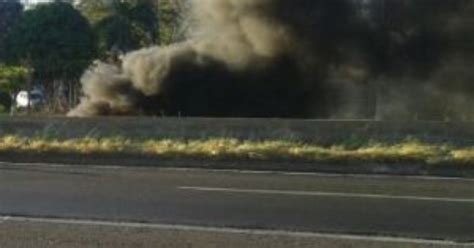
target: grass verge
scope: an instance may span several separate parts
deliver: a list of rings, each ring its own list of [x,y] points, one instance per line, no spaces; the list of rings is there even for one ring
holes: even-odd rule
[[[286,141],[243,141],[235,139],[177,140],[147,140],[143,141],[120,138],[87,138],[64,140],[41,138],[28,138],[16,136],[5,136],[0,138],[0,152],[5,154],[9,152],[42,154],[53,153],[82,154],[86,155],[117,154],[125,154],[140,155],[170,159],[193,159],[226,160],[232,159],[241,160],[273,161],[277,160],[292,161],[317,162],[355,163],[366,162],[389,163],[408,163],[412,162],[435,165],[439,164],[474,165],[474,147],[457,147],[450,145],[429,144],[410,140],[395,144],[371,143],[357,147],[335,146],[320,146],[316,144],[309,144]]]

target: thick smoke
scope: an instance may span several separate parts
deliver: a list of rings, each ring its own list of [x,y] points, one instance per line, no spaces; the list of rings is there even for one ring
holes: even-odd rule
[[[73,116],[112,115],[165,115],[239,117],[353,118],[446,120],[451,119],[474,120],[474,112],[470,107],[474,102],[474,75],[472,71],[474,47],[465,36],[472,33],[473,0],[300,0],[296,3],[290,0],[189,0],[191,29],[186,41],[169,46],[148,48],[125,55],[120,64],[97,63],[82,78],[84,95],[79,106],[68,114]]]
[[[120,65],[114,65],[101,63],[92,67],[82,78],[83,89],[85,94],[79,106],[69,114],[73,116],[139,114],[147,114],[229,116],[304,116],[308,111],[308,100],[315,95],[309,96],[324,86],[318,81],[324,78],[329,66],[328,60],[334,57],[333,44],[342,38],[343,32],[328,28],[343,29],[349,23],[350,11],[347,0],[324,1],[302,0],[297,4],[287,0],[192,0],[190,15],[193,23],[188,41],[165,47],[156,47],[145,49],[127,54]],[[316,98],[311,102],[320,102]]]
[[[472,24],[474,20],[474,0],[407,0],[393,1],[387,0],[385,8],[391,13],[382,13],[384,21],[378,21],[385,26],[381,27],[390,38],[379,54],[385,54],[383,73],[375,75],[374,82],[377,97],[376,102],[376,118],[380,119],[403,120],[419,120],[474,121],[474,74],[472,69],[474,65],[474,43],[472,43],[474,31]]]

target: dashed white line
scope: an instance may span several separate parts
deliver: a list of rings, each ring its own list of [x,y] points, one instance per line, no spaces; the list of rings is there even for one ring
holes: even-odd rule
[[[437,197],[415,196],[386,195],[378,194],[345,193],[335,192],[306,191],[282,190],[254,189],[225,188],[204,187],[194,186],[182,186],[177,189],[190,191],[213,192],[233,193],[250,194],[279,195],[304,196],[334,197],[353,198],[387,199],[388,200],[401,200],[424,201],[444,202],[457,203],[474,203],[474,199],[468,198],[445,198]]]
[[[240,228],[212,227],[195,226],[185,225],[160,224],[125,222],[100,221],[94,220],[63,219],[49,218],[15,217],[1,216],[0,217],[12,223],[39,223],[48,224],[71,225],[98,226],[132,228],[146,228],[162,230],[169,230],[190,232],[222,233],[233,234],[255,235],[266,236],[281,236],[305,238],[314,238],[340,240],[363,241],[368,241],[388,243],[398,243],[432,245],[445,245],[459,247],[472,247],[473,243],[462,243],[445,240],[435,240],[408,238],[361,235],[337,234],[331,234],[311,232],[295,232],[280,230],[238,229]]]

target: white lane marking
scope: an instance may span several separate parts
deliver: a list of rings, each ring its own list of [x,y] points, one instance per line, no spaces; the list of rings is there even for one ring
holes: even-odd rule
[[[410,180],[411,179],[427,181],[455,181],[474,182],[474,178],[454,177],[428,176],[419,176],[389,175],[367,174],[345,174],[329,173],[307,172],[295,172],[273,171],[264,171],[266,170],[258,171],[247,170],[225,169],[215,169],[193,168],[189,168],[145,167],[136,167],[116,165],[84,165],[49,163],[19,163],[3,161],[0,161],[0,166],[9,167],[9,168],[17,166],[36,166],[46,168],[51,168],[55,169],[59,168],[86,169],[124,170],[128,170],[132,169],[136,171],[138,170],[147,171],[151,170],[160,171],[194,172],[230,173],[237,174],[273,175],[294,176],[304,176],[325,177],[358,178],[385,179],[401,178]]]
[[[463,203],[474,203],[474,199],[466,198],[446,198],[436,197],[414,196],[401,196],[393,195],[371,194],[349,193],[330,192],[310,191],[279,190],[255,189],[224,188],[203,187],[191,186],[182,186],[177,189],[190,191],[213,192],[235,193],[250,194],[280,195],[305,196],[313,196],[332,197],[355,198],[385,199],[392,200],[403,200],[426,201],[448,202]]]
[[[107,221],[87,220],[71,219],[49,218],[43,218],[8,216],[0,216],[0,218],[3,218],[12,223],[39,223],[48,224],[71,225],[96,226],[131,228],[145,228],[163,230],[169,230],[190,232],[222,233],[233,234],[240,234],[266,236],[281,236],[305,238],[315,238],[341,240],[362,241],[368,241],[390,243],[425,244],[426,245],[447,245],[459,247],[472,247],[473,243],[462,243],[446,240],[436,240],[409,238],[382,236],[357,235],[343,234],[331,234],[311,232],[296,232],[280,230],[241,229],[237,228],[215,227],[211,227],[184,225],[162,224],[143,223],[133,222],[117,222]]]

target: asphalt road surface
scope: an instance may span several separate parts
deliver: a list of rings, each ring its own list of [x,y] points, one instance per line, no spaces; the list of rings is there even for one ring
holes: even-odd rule
[[[447,247],[455,246],[474,247],[474,180],[411,177],[365,176],[350,176],[315,174],[258,173],[250,172],[103,167],[86,167],[5,164],[0,164],[0,247],[29,247],[28,242],[38,245],[38,239],[50,245],[67,241],[70,247],[84,241],[79,247],[127,247],[158,247],[137,244],[137,240],[150,242],[161,247]],[[170,240],[180,240],[180,246],[165,245]],[[120,238],[127,239],[129,243],[118,243]]]

